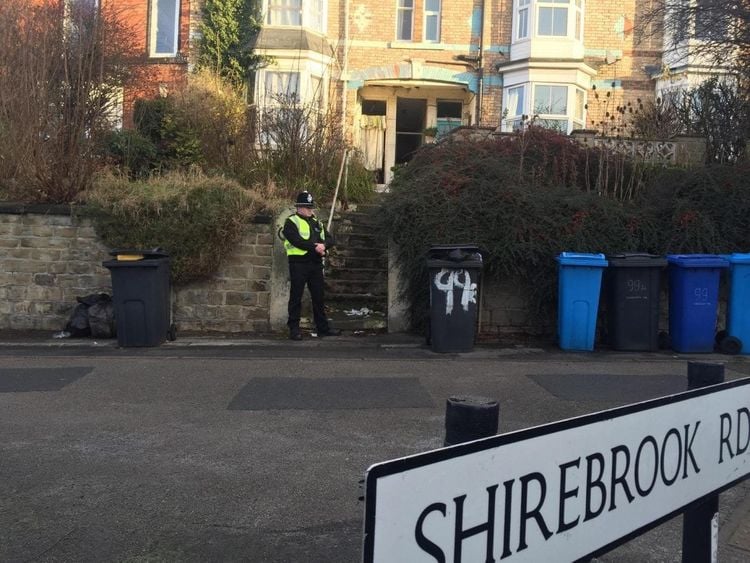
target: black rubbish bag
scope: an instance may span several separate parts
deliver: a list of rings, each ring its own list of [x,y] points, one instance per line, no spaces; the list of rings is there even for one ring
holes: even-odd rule
[[[110,297],[107,295],[107,299],[95,303],[88,308],[88,318],[91,336],[95,338],[112,338],[116,335],[114,306]]]
[[[91,332],[88,316],[88,306],[80,302],[75,308],[64,330],[69,333],[73,337],[85,337],[90,336]]]
[[[114,336],[114,310],[110,295],[104,293],[92,294],[82,297],[77,297],[78,304],[75,308],[64,330],[69,332],[71,337],[83,337],[94,336],[100,338],[110,338]],[[94,310],[92,323],[92,307]]]

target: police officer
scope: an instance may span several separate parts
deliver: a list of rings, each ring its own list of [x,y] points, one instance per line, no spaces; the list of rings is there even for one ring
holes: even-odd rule
[[[336,336],[340,334],[340,330],[330,327],[325,313],[324,294],[323,258],[328,248],[333,246],[332,237],[313,213],[314,201],[311,193],[304,191],[298,194],[295,204],[296,213],[288,218],[283,226],[284,244],[288,258],[291,285],[288,306],[288,317],[289,337],[293,340],[302,340],[302,334],[300,330],[301,302],[305,286],[307,285],[311,296],[314,320],[318,336]]]

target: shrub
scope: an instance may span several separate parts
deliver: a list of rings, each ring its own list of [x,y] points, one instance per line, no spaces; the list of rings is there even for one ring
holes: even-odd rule
[[[633,199],[622,200],[590,189],[579,167],[586,159],[566,145],[543,146],[542,135],[524,152],[517,139],[476,142],[451,142],[423,147],[408,165],[398,169],[384,203],[380,227],[392,237],[402,275],[401,284],[403,295],[411,304],[412,323],[417,329],[424,321],[428,303],[426,259],[430,245],[475,242],[483,251],[485,276],[517,282],[525,291],[531,317],[541,325],[548,325],[555,316],[557,278],[555,256],[563,251],[607,253],[643,251],[659,254],[683,252],[726,252],[750,250],[750,232],[746,227],[750,208],[750,175],[735,167],[715,167],[691,171],[675,169],[651,170],[643,177],[644,185]]]
[[[203,161],[203,156],[197,131],[185,118],[181,112],[177,111],[173,97],[165,97],[148,100],[144,99],[137,100],[134,105],[134,119],[137,131],[152,142],[156,148],[157,154],[157,168],[162,171],[177,170],[183,170]]]
[[[144,135],[135,130],[117,130],[110,133],[106,139],[105,146],[105,155],[116,168],[133,179],[145,178],[158,166],[157,149],[154,143]]]
[[[98,234],[109,248],[162,248],[170,254],[172,280],[177,285],[207,277],[214,273],[225,256],[235,247],[248,221],[266,207],[256,194],[239,186],[236,182],[219,177],[210,177],[199,174],[186,174],[173,173],[144,181],[130,182],[127,178],[108,175],[98,178],[93,189],[83,195],[87,211],[91,216]]]

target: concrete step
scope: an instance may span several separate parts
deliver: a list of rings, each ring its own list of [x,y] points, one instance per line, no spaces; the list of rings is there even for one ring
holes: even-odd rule
[[[337,268],[331,268],[326,274],[327,278],[331,280],[366,280],[387,283],[387,272],[385,268],[362,268],[341,267]]]
[[[326,292],[330,295],[345,294],[360,295],[370,295],[387,297],[387,284],[385,280],[369,280],[331,279],[329,276],[326,280]]]

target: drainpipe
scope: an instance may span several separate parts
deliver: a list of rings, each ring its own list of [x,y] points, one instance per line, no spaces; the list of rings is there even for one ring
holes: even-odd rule
[[[346,119],[347,93],[348,67],[349,33],[349,12],[350,0],[344,0],[344,42],[344,49],[341,74],[341,81],[343,90],[341,100],[342,105],[341,110],[340,123],[342,134],[343,135],[345,131]]]
[[[481,10],[478,57],[477,66],[477,83],[476,106],[476,112],[475,127],[479,128],[481,120],[481,113],[483,97],[483,54],[484,32],[484,25],[486,4],[486,0],[482,0]]]

